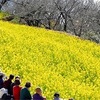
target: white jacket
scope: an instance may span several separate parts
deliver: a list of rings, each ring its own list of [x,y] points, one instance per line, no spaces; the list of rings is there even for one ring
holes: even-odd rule
[[[7,89],[3,88],[1,88],[0,91],[0,97],[1,99],[3,95],[8,93]]]

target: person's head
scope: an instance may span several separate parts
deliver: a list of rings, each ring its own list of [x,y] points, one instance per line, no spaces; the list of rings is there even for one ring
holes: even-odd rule
[[[25,86],[26,88],[30,88],[31,87],[31,83],[30,82],[26,82]]]
[[[39,87],[38,86],[35,90],[36,93],[40,95],[42,95],[42,89]]]
[[[60,96],[60,94],[59,93],[55,93],[54,96],[54,98],[59,98]]]
[[[46,98],[43,98],[43,100],[46,100]]]
[[[20,85],[21,81],[20,83],[20,80],[15,80],[15,85]]]
[[[14,76],[15,75],[10,74],[9,79],[13,80]]]
[[[68,100],[75,100],[73,98],[69,98]]]
[[[5,76],[1,75],[0,74],[0,78],[3,78]]]
[[[20,76],[16,76],[15,79],[16,80],[20,80]]]
[[[3,78],[5,76],[1,71],[0,74],[0,78]]]
[[[0,75],[0,78],[3,78],[3,75]]]

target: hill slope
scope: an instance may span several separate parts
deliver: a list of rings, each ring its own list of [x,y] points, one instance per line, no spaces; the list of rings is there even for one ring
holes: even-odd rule
[[[22,25],[16,25],[5,22],[0,21],[0,69],[8,75],[11,73],[21,76],[22,80],[22,87],[28,79],[32,84],[31,93],[33,94],[35,88],[38,86],[42,87],[45,94],[48,100],[52,100],[54,92],[58,91],[59,92],[60,92],[62,98],[67,98],[72,97],[76,99],[77,100],[99,100],[100,96],[100,45],[98,45],[94,43],[88,41],[82,40],[76,37],[70,36],[66,34],[60,34],[60,32],[51,31],[39,28],[35,28]]]

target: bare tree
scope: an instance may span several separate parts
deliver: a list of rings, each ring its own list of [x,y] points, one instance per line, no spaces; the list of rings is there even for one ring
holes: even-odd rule
[[[33,26],[44,27],[48,29],[52,29],[56,30],[63,31],[74,34],[75,35],[81,37],[85,37],[94,41],[94,39],[97,43],[97,39],[94,38],[98,38],[98,41],[100,41],[100,35],[99,37],[100,31],[100,2],[96,3],[95,4],[94,0],[5,0],[0,4],[3,4],[1,9],[4,11],[7,11],[14,15],[19,17],[20,20],[18,21],[21,23],[28,24],[26,25]],[[90,32],[93,35],[89,35]],[[95,37],[90,37],[92,36],[97,36]]]

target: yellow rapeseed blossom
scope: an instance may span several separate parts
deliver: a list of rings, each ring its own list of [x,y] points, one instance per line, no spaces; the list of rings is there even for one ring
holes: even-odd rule
[[[42,87],[44,95],[47,97],[47,100],[51,100],[53,99],[53,95],[55,92],[59,92],[62,98],[66,99],[70,98],[74,98],[76,100],[100,100],[100,45],[89,41],[80,39],[74,36],[72,36],[62,32],[58,32],[50,30],[46,30],[42,28],[30,27],[22,25],[17,25],[6,22],[4,22],[0,21],[0,70],[1,70],[8,75],[10,74],[19,75],[21,78],[22,82],[21,86],[22,85],[23,87],[26,81],[30,81],[32,83],[31,92],[33,94],[36,87],[38,86]]]

